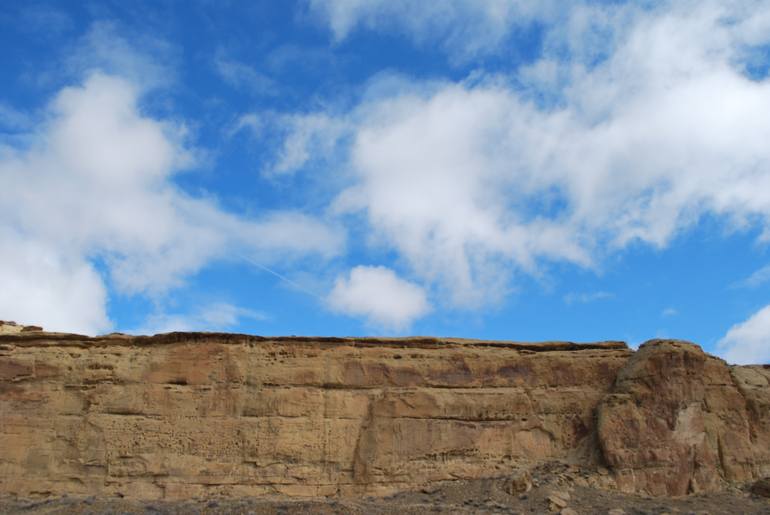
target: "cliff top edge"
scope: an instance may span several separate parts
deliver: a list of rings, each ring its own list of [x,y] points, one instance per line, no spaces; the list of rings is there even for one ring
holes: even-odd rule
[[[219,332],[173,332],[150,335],[132,335],[121,333],[116,333],[94,336],[57,332],[48,332],[37,326],[26,326],[12,322],[0,321],[0,343],[5,342],[20,345],[73,345],[77,346],[110,345],[149,345],[204,341],[217,341],[221,343],[279,342],[355,346],[379,346],[415,348],[466,346],[512,348],[535,351],[563,351],[601,349],[606,350],[628,350],[626,342],[613,340],[593,342],[553,341],[527,342],[519,341],[423,336],[389,337],[370,336],[366,337],[350,336],[343,337],[325,336],[269,336]]]

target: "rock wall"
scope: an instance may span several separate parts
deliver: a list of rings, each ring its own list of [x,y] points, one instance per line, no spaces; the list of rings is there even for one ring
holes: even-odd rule
[[[181,499],[212,496],[339,496],[382,495],[439,481],[499,476],[554,460],[594,467],[608,464],[622,489],[674,495],[722,488],[726,481],[744,481],[770,474],[770,370],[760,367],[731,368],[687,343],[658,341],[648,343],[635,354],[619,341],[582,345],[557,341],[535,344],[423,338],[401,339],[277,338],[211,333],[174,333],[143,338],[116,334],[94,338],[0,325],[0,493],[21,496],[76,494],[151,499]],[[658,482],[671,478],[675,486],[661,489]]]

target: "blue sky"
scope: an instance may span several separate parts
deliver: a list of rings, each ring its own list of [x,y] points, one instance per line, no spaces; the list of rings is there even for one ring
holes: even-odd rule
[[[220,330],[271,335],[435,335],[524,340],[624,340],[634,345],[653,337],[688,338],[733,362],[770,362],[770,3],[764,1],[596,2],[524,2],[516,0],[459,0],[440,2],[401,0],[322,0],[231,2],[0,2],[0,180],[0,319],[40,324],[49,329],[85,333]]]

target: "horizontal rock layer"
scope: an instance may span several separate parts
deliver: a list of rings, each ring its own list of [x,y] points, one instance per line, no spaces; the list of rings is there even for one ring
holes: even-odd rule
[[[609,465],[622,489],[672,495],[722,488],[726,481],[747,481],[770,473],[770,371],[761,367],[733,367],[703,353],[697,346],[676,342],[650,342],[635,354],[619,341],[580,345],[566,342],[530,344],[430,338],[395,339],[275,338],[209,333],[174,333],[145,338],[114,334],[96,338],[8,328],[0,333],[0,493],[24,497],[51,494],[116,495],[140,499],[181,499],[211,496],[338,496],[381,495],[438,481],[499,476],[555,459],[588,466]],[[658,482],[670,478],[674,486],[660,489]]]

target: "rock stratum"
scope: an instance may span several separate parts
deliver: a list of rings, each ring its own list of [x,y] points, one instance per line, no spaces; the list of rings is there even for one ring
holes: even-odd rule
[[[600,471],[608,487],[649,495],[670,496],[717,491],[770,476],[770,366],[730,366],[687,341],[651,340],[633,352],[622,341],[581,344],[566,342],[523,343],[427,338],[404,339],[268,337],[213,333],[174,333],[151,336],[110,335],[94,337],[57,333],[6,323],[0,325],[0,494],[20,497],[86,495],[144,500],[270,496],[343,498],[384,495],[423,488],[433,483],[505,476],[556,461]]]

